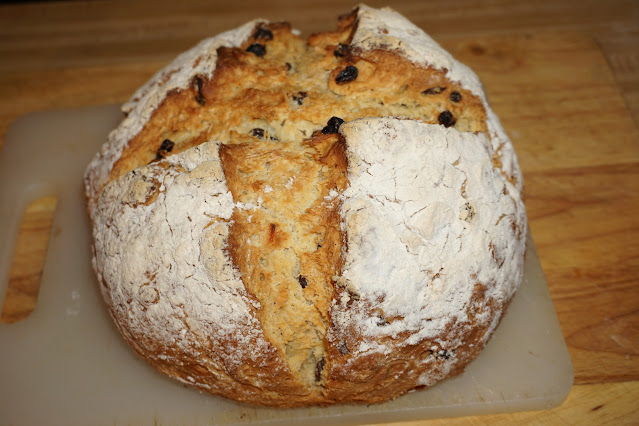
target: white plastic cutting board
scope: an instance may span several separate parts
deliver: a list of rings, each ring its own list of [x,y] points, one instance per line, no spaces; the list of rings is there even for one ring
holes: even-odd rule
[[[26,205],[41,195],[58,195],[58,204],[37,306],[31,317],[12,325],[0,324],[0,424],[27,425],[215,424],[256,423],[320,424],[369,423],[549,408],[559,404],[569,392],[573,379],[572,366],[533,243],[529,238],[524,282],[496,333],[478,359],[470,365],[465,373],[426,390],[414,392],[386,404],[367,406],[346,406],[285,410],[252,407],[200,393],[162,376],[140,359],[121,339],[107,314],[90,267],[89,234],[81,182],[85,166],[121,117],[117,106],[109,106],[35,113],[18,119],[8,131],[0,160],[0,294],[4,294],[19,221]]]

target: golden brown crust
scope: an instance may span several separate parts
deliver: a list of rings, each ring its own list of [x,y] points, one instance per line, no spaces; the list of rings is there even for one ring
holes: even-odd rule
[[[220,152],[228,186],[235,200],[247,206],[261,206],[258,210],[251,207],[234,211],[228,245],[229,253],[243,277],[247,289],[262,305],[259,317],[268,339],[281,350],[282,357],[288,359],[291,370],[301,388],[305,388],[317,395],[315,371],[317,365],[324,357],[324,342],[329,306],[333,296],[331,278],[338,273],[342,242],[337,200],[326,201],[332,191],[344,191],[346,184],[346,169],[343,154],[339,152],[336,134],[319,136],[296,148],[280,142],[244,143],[223,146]]]
[[[420,119],[426,123],[439,124],[441,114],[448,110],[453,118],[444,122],[463,131],[486,132],[486,112],[480,99],[457,83],[449,81],[441,70],[416,65],[395,52],[380,50],[366,51],[345,49],[341,57],[334,55],[340,40],[348,41],[354,28],[349,17],[339,32],[314,34],[307,44],[292,32],[289,24],[271,24],[258,26],[273,32],[273,39],[247,40],[240,48],[220,47],[212,79],[195,77],[188,90],[169,93],[140,133],[131,140],[113,169],[110,180],[116,179],[128,171],[155,160],[163,141],[168,139],[176,144],[170,154],[175,154],[209,140],[229,141],[231,131],[248,133],[251,120],[270,126],[286,140],[306,139],[310,134],[292,134],[286,123],[309,122],[316,127],[323,126],[333,115],[349,121],[362,117],[397,115]],[[336,78],[347,66],[354,66],[359,70],[357,78],[345,84],[336,83]],[[245,50],[254,42],[265,45],[266,54],[259,56]]]

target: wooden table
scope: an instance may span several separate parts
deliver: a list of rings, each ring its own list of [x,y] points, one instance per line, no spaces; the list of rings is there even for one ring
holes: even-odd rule
[[[565,403],[552,410],[413,423],[409,424],[639,423],[639,134],[639,1],[608,1],[430,1],[408,0],[391,4],[481,75],[492,103],[516,147],[524,173],[529,221],[575,369],[575,384]],[[32,3],[0,6],[0,142],[13,119],[32,111],[122,102],[157,69],[200,39],[258,17],[287,20],[306,33],[332,28],[335,16],[349,10],[354,3],[337,0],[326,2],[274,1],[268,9],[261,1],[225,2],[219,6],[205,0],[141,2],[87,1]],[[55,199],[49,197],[33,203],[25,214],[1,321],[15,322],[29,314],[35,302]]]

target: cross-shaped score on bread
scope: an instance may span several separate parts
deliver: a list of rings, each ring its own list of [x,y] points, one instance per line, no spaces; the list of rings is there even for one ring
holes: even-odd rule
[[[487,342],[521,280],[527,221],[521,197],[522,181],[512,146],[486,101],[478,78],[405,18],[391,10],[361,6],[339,20],[337,30],[301,38],[288,24],[257,21],[204,41],[175,60],[138,91],[124,108],[127,115],[88,168],[85,182],[94,240],[94,264],[105,300],[123,336],[139,354],[164,373],[200,389],[250,403],[281,406],[384,401],[461,372]]]

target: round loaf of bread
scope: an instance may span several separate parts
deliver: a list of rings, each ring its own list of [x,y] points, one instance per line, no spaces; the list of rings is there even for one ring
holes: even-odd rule
[[[257,20],[197,44],[153,77],[123,107],[125,117],[87,168],[85,185],[93,238],[93,265],[111,316],[126,341],[156,369],[182,382],[208,392],[248,403],[281,407],[382,402],[459,373],[480,352],[495,329],[522,279],[527,221],[521,196],[522,178],[511,143],[487,103],[479,79],[408,20],[391,9],[373,9],[362,5],[339,19],[337,30],[303,38],[288,24]]]

